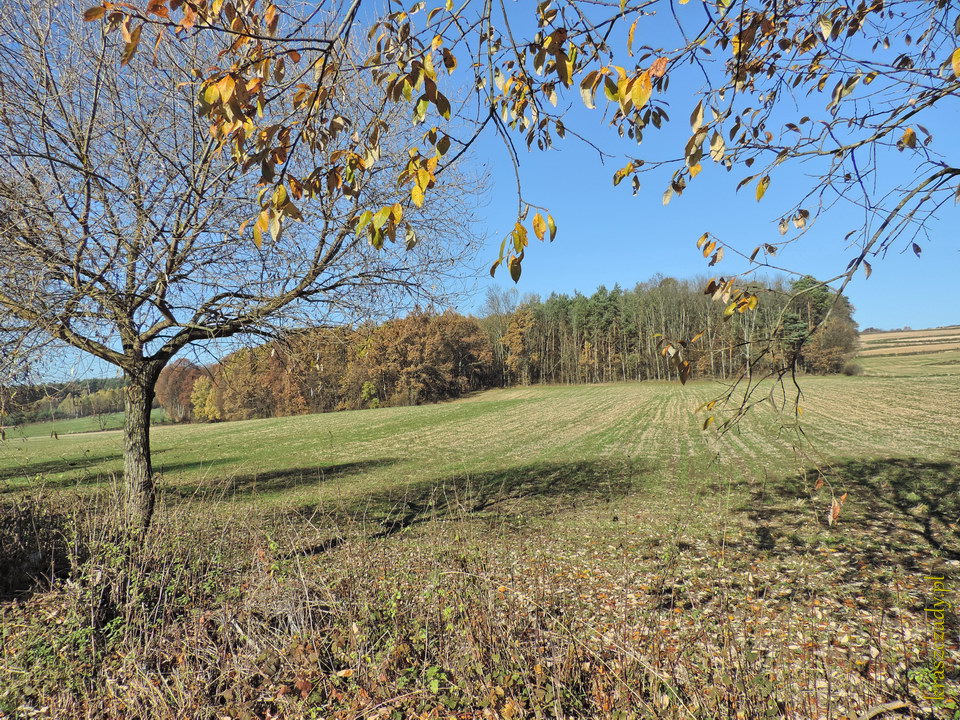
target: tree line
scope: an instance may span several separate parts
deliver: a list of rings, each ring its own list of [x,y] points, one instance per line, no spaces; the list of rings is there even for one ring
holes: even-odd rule
[[[808,277],[789,283],[777,279],[751,288],[760,298],[755,312],[725,314],[725,307],[703,293],[701,280],[684,281],[658,276],[629,290],[600,287],[591,295],[551,294],[545,301],[535,296],[521,298],[515,290],[490,289],[479,317],[424,310],[380,324],[354,328],[330,327],[301,330],[259,346],[241,349],[204,368],[180,359],[164,370],[157,384],[157,399],[174,421],[218,421],[436,402],[479,389],[541,383],[579,384],[636,380],[674,380],[679,372],[666,348],[683,341],[694,377],[733,378],[750,369],[788,369],[817,374],[858,372],[852,361],[858,347],[858,335],[849,301]]]
[[[602,286],[591,296],[554,294],[544,301],[534,298],[519,302],[515,293],[492,291],[487,298],[485,319],[496,354],[496,366],[501,384],[558,383],[585,383],[678,378],[680,372],[668,348],[683,345],[695,376],[726,379],[739,376],[748,365],[753,371],[792,367],[801,372],[823,374],[840,373],[858,350],[858,334],[850,301],[807,276],[788,284],[780,279],[747,287],[758,299],[754,312],[738,312],[715,301],[700,289],[707,283],[701,280],[684,281],[658,276],[627,291],[615,286],[611,291]]]
[[[755,312],[724,317],[724,308],[700,290],[704,282],[657,276],[630,289],[600,287],[592,294],[551,294],[548,298],[522,297],[514,290],[490,289],[477,317],[425,309],[381,324],[303,329],[256,347],[243,348],[204,368],[184,359],[175,360],[158,378],[155,406],[162,406],[173,422],[236,420],[352,409],[421,404],[455,398],[473,390],[539,383],[575,384],[640,380],[676,380],[679,372],[663,348],[673,340],[701,336],[688,347],[693,377],[734,378],[751,362],[765,369],[793,364],[799,372],[822,374],[859,371],[851,361],[858,348],[858,333],[850,301],[807,277],[789,284],[777,279],[752,288],[761,299]],[[17,425],[44,420],[101,415],[123,410],[123,378],[1,387],[5,424]],[[754,348],[775,349],[758,360]]]
[[[213,365],[202,368],[182,360],[174,362],[159,376],[157,399],[175,421],[213,421],[257,418],[337,410],[420,404],[458,397],[465,393],[491,386],[493,356],[490,339],[477,319],[452,312],[417,311],[405,317],[358,328],[319,328],[300,331],[262,345],[234,352]]]
[[[14,426],[43,421],[105,415],[124,411],[123,378],[92,378],[87,380],[56,383],[46,383],[7,385],[0,385],[0,425]]]

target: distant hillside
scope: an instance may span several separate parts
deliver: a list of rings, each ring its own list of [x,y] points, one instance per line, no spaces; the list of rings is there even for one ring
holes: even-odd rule
[[[960,324],[933,329],[880,331],[872,329],[860,334],[861,356],[874,356],[931,353],[960,350]]]

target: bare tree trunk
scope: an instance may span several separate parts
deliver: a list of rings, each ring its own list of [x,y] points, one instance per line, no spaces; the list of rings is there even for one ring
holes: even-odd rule
[[[146,531],[151,523],[155,500],[155,488],[151,462],[150,437],[151,408],[154,397],[156,374],[149,371],[138,373],[126,373],[127,385],[125,389],[124,448],[124,480],[127,523]]]

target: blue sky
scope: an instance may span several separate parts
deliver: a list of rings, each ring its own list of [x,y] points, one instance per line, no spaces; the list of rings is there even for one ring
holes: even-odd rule
[[[755,202],[752,186],[734,192],[744,172],[729,172],[710,163],[681,196],[663,207],[661,196],[667,182],[646,178],[636,198],[624,182],[615,189],[610,179],[618,164],[601,165],[593,152],[566,146],[560,152],[520,154],[525,199],[549,207],[560,229],[553,244],[534,242],[526,254],[522,277],[516,287],[521,293],[592,292],[598,285],[631,287],[657,273],[678,277],[721,274],[743,268],[730,258],[709,269],[696,246],[697,237],[708,230],[724,242],[750,252],[758,243],[779,240],[777,210],[786,208],[801,184],[776,176],[762,202]],[[960,263],[960,245],[956,242],[957,208],[948,204],[929,228],[930,242],[922,241],[922,256],[918,258],[901,243],[875,262],[869,279],[861,272],[847,288],[861,327],[928,327],[960,323],[960,311],[953,295]],[[840,274],[855,252],[847,249],[842,237],[862,222],[862,215],[847,208],[838,208],[780,256],[784,266],[821,277]],[[511,227],[516,211],[516,186],[512,171],[496,139],[491,139],[481,152],[490,159],[491,186],[487,203],[479,211],[488,239],[482,252],[483,260],[495,260],[503,233]],[[480,290],[489,285],[512,286],[508,273],[501,269],[494,278],[483,277]],[[482,300],[482,291],[475,301],[465,303],[464,309],[476,308]]]
[[[669,92],[664,96],[671,119],[664,132],[648,132],[641,146],[618,139],[602,118],[602,101],[595,112],[584,109],[575,87],[559,101],[568,125],[619,156],[601,165],[596,152],[569,136],[549,152],[527,152],[517,138],[525,201],[549,207],[560,229],[553,245],[534,243],[527,252],[518,289],[521,293],[592,292],[599,284],[629,287],[658,273],[678,277],[728,274],[745,269],[729,256],[719,266],[709,269],[694,244],[700,235],[709,230],[721,241],[748,253],[759,243],[780,240],[777,225],[781,215],[810,185],[817,166],[784,164],[777,169],[763,202],[756,202],[752,184],[735,193],[736,184],[751,171],[740,167],[729,173],[706,157],[703,171],[681,196],[664,208],[661,200],[670,173],[641,176],[643,187],[634,198],[626,181],[614,189],[610,176],[626,162],[623,154],[646,158],[678,157],[689,134],[687,119],[696,102],[702,77],[684,67],[672,73]],[[869,279],[862,273],[847,287],[860,327],[926,327],[960,323],[960,312],[952,295],[960,262],[960,245],[955,241],[959,210],[953,202],[944,205],[918,241],[923,250],[920,259],[909,249],[911,238],[905,237],[882,258],[871,259],[873,271]],[[821,218],[800,241],[778,256],[783,266],[822,278],[838,275],[857,252],[843,241],[846,233],[865,224],[864,211],[842,203]],[[515,177],[502,141],[491,134],[482,139],[474,156],[490,172],[491,184],[486,204],[480,208],[480,231],[488,237],[481,259],[488,263],[497,257],[500,241],[513,224],[517,205]],[[953,97],[917,118],[935,136],[931,149],[955,166],[960,147],[953,122],[960,105]],[[914,170],[910,151],[881,150],[876,156],[879,188],[890,188]],[[781,97],[784,112],[775,119],[796,122],[800,116],[824,117],[834,79],[822,93],[793,98]],[[649,17],[638,31],[638,45],[653,35],[658,44],[669,45],[672,22]],[[468,311],[479,306],[485,285],[513,285],[504,269],[494,279],[481,279],[479,298],[461,306]],[[905,49],[896,38],[892,48],[871,53],[879,62],[889,60]],[[680,13],[695,12],[693,4],[678,7]],[[636,59],[622,58],[618,62],[631,67]],[[857,101],[861,88],[844,102]]]

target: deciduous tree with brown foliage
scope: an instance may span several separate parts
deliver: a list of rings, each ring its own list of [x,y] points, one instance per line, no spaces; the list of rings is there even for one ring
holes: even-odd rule
[[[156,396],[158,401],[173,422],[186,422],[191,420],[193,416],[191,397],[195,381],[203,374],[203,370],[187,360],[179,359],[174,361],[160,372],[156,387]]]

